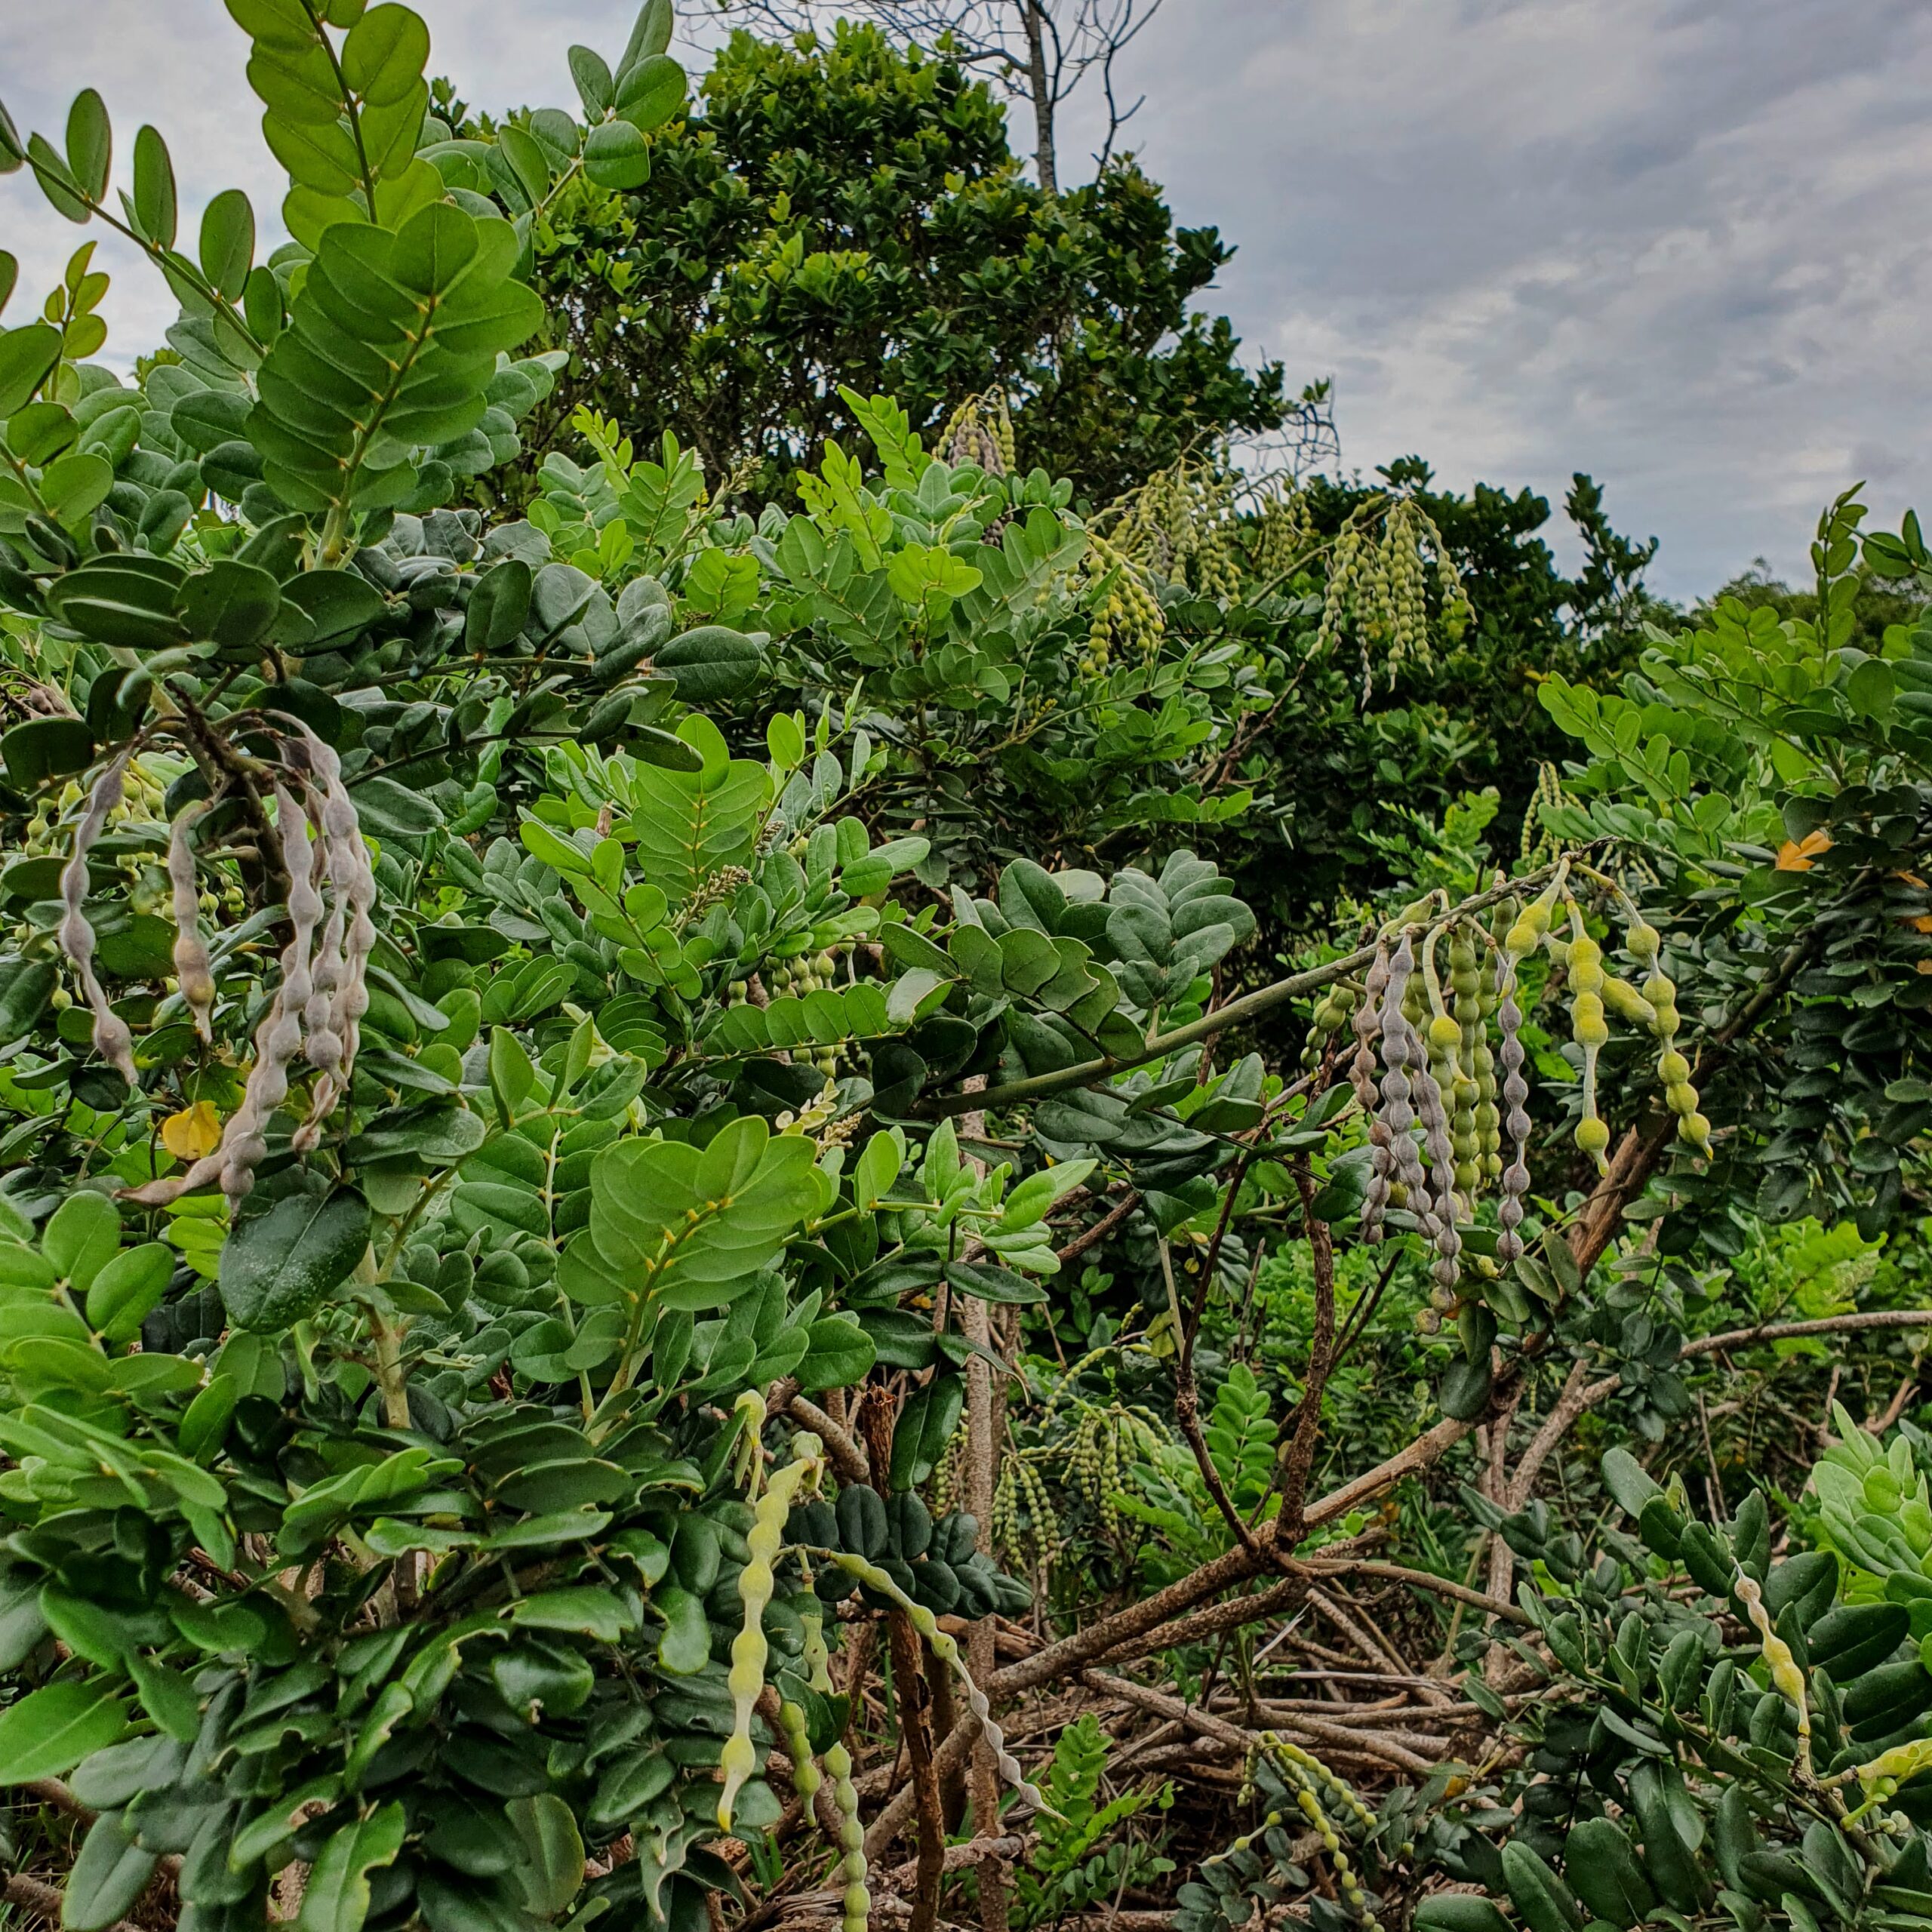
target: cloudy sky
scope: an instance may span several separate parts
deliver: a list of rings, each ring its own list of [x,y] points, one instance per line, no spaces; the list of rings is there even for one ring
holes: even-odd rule
[[[1664,539],[1653,583],[1671,595],[1694,597],[1761,554],[1797,574],[1817,507],[1845,484],[1867,478],[1875,519],[1932,505],[1932,384],[1921,319],[1932,310],[1932,241],[1920,216],[1932,169],[1932,8],[1916,0],[1170,0],[1127,61],[1127,90],[1148,94],[1131,137],[1187,222],[1215,223],[1240,248],[1216,295],[1254,352],[1283,357],[1295,382],[1332,374],[1346,460],[1364,468],[1418,451],[1447,481],[1527,485],[1558,498],[1574,469],[1592,472],[1620,528]],[[124,156],[138,122],[152,118],[170,140],[189,216],[221,186],[245,185],[264,211],[280,198],[242,78],[242,42],[217,0],[92,0],[78,16],[16,0],[0,10],[0,93],[20,124],[59,137],[68,100],[90,82],[107,97]],[[432,65],[482,105],[572,102],[563,50],[577,38],[614,55],[629,30],[628,0],[414,0],[435,35]],[[14,321],[81,238],[19,175],[0,183],[0,242],[23,261]],[[124,356],[155,339],[168,309],[145,269],[109,240],[101,265],[122,269],[106,309]],[[1084,130],[1075,112],[1061,172],[1075,174]]]

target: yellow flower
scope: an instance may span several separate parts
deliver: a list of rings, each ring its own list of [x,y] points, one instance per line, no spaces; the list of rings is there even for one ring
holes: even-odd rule
[[[220,1142],[223,1129],[220,1118],[211,1103],[202,1100],[170,1116],[161,1127],[161,1139],[168,1152],[181,1161],[192,1161],[212,1152]]]
[[[1800,841],[1786,841],[1780,850],[1775,862],[1775,869],[1789,872],[1801,872],[1810,869],[1817,855],[1830,848],[1832,842],[1823,829],[1814,829]]]

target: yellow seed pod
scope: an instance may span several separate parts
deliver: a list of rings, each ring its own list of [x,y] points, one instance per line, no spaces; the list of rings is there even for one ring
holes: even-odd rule
[[[1657,1063],[1658,1076],[1668,1088],[1688,1085],[1690,1070],[1689,1063],[1682,1054],[1674,1048],[1668,1048],[1660,1054]],[[1690,1111],[1695,1108],[1695,1095],[1693,1091],[1691,1096],[1691,1106],[1678,1111]]]
[[[1711,1152],[1710,1140],[1711,1123],[1701,1112],[1694,1111],[1680,1116],[1678,1124],[1678,1137],[1701,1155],[1708,1158]]]
[[[1577,1044],[1588,1050],[1599,1049],[1607,1043],[1609,1037],[1601,997],[1593,992],[1578,992],[1572,1004],[1572,1035]]]
[[[1580,1150],[1600,1161],[1610,1143],[1611,1133],[1608,1126],[1600,1117],[1586,1117],[1578,1123],[1574,1136],[1576,1143]]]
[[[1601,964],[1601,947],[1585,932],[1575,931],[1568,943],[1567,964],[1572,986],[1577,993],[1601,995],[1605,977]]]
[[[1459,1051],[1463,1038],[1461,1026],[1451,1014],[1439,1012],[1430,1021],[1428,1032],[1429,1044],[1438,1055],[1454,1055]]]
[[[1662,937],[1657,929],[1644,921],[1641,915],[1635,915],[1626,931],[1625,946],[1632,956],[1644,964],[1653,964],[1659,955]]]
[[[808,1478],[815,1478],[823,1466],[822,1446],[815,1437],[802,1433],[795,1439],[793,1460],[773,1472],[755,1507],[754,1521],[746,1538],[750,1555],[737,1580],[743,1616],[742,1627],[734,1639],[728,1686],[734,1703],[734,1726],[720,1754],[723,1780],[717,1812],[720,1829],[729,1832],[737,1795],[755,1770],[755,1751],[749,1730],[755,1706],[763,1687],[768,1647],[761,1621],[774,1589],[774,1564],[781,1549],[787,1517],[794,1498]],[[755,1481],[756,1422],[761,1420],[764,1405],[755,1392],[748,1391],[738,1404],[749,1419],[753,1478]]]
[[[1607,1009],[1626,1022],[1648,1027],[1654,1024],[1656,1009],[1632,987],[1614,975],[1603,975],[1600,989],[1601,996]]]

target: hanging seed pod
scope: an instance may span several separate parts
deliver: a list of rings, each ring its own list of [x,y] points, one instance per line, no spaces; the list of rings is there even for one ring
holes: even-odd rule
[[[1529,1090],[1522,1072],[1525,1057],[1520,1035],[1521,1016],[1515,1001],[1512,971],[1506,961],[1502,969],[1506,976],[1497,1009],[1499,1039],[1497,1058],[1503,1075],[1501,1094],[1506,1111],[1502,1124],[1511,1150],[1511,1160],[1501,1174],[1498,1218],[1501,1229],[1497,1244],[1497,1259],[1506,1266],[1521,1257],[1524,1248],[1519,1232],[1531,1180],[1525,1157],[1531,1121],[1525,1107]]]
[[[834,1807],[838,1818],[838,1841],[842,1853],[839,1869],[842,1886],[842,1932],[868,1932],[871,1897],[866,1884],[867,1864],[864,1847],[864,1831],[849,1753],[842,1738],[835,1740],[825,1752],[826,1770],[832,1780]]]
[[[1572,936],[1568,945],[1567,959],[1573,1038],[1583,1056],[1583,1115],[1575,1131],[1576,1145],[1595,1161],[1600,1172],[1607,1171],[1604,1155],[1610,1141],[1610,1129],[1597,1113],[1598,1056],[1609,1038],[1602,995],[1606,977],[1601,963],[1601,948],[1584,928],[1581,911],[1572,905]]]
[[[1452,937],[1450,954],[1452,1012],[1459,1030],[1451,1132],[1456,1143],[1459,1187],[1466,1197],[1473,1193],[1478,1178],[1478,1145],[1475,1111],[1478,1101],[1477,1052],[1483,1036],[1482,974],[1473,934],[1466,927],[1460,925]]]
[[[1348,1073],[1358,1102],[1365,1115],[1373,1116],[1376,1106],[1376,1049],[1380,1035],[1382,1003],[1389,977],[1389,958],[1387,939],[1378,937],[1376,953],[1365,977],[1364,997],[1352,1017],[1356,1045]]]
[[[377,935],[371,914],[377,895],[374,871],[355,808],[341,780],[340,763],[333,749],[305,728],[304,743],[312,768],[322,781],[322,824],[328,853],[328,877],[346,908],[341,968],[331,1004],[327,1030],[341,1042],[341,1066],[331,1088],[346,1088],[358,1041],[360,1019],[368,1009],[367,968]]]
[[[842,1550],[826,1552],[832,1561],[863,1583],[888,1598],[904,1613],[934,1653],[956,1678],[1001,1777],[1031,1810],[1060,1816],[1026,1777],[1023,1767],[1008,1749],[1001,1727],[992,1716],[989,1700],[969,1672],[952,1635],[940,1628],[933,1613],[903,1592],[887,1573],[861,1556]]]
[[[809,1816],[823,1782],[822,1774],[812,1751],[806,1714],[798,1705],[781,1698],[778,1707],[779,1724],[792,1766],[792,1783],[803,1810]]]
[[[1699,1109],[1699,1097],[1690,1078],[1689,1063],[1675,1043],[1680,1023],[1675,985],[1657,963],[1642,986],[1642,995],[1653,1009],[1652,1030],[1659,1043],[1658,1075],[1664,1087],[1666,1103],[1678,1119],[1678,1137],[1705,1158],[1710,1158],[1710,1122]]]
[[[1427,1072],[1422,1042],[1401,1008],[1414,969],[1413,944],[1405,934],[1391,961],[1382,1042],[1386,1070],[1382,1083],[1382,1116],[1388,1129],[1395,1184],[1400,1186],[1425,1238],[1441,1255],[1436,1267],[1454,1269],[1454,1257],[1461,1244],[1452,1224],[1445,1228],[1438,1214],[1412,1131],[1417,1121],[1417,1101],[1441,1120],[1441,1094]]]
[[[800,1486],[816,1479],[823,1466],[822,1445],[816,1437],[802,1432],[794,1439],[792,1461],[774,1471],[755,1505],[753,1524],[746,1537],[750,1555],[738,1578],[738,1590],[743,1614],[742,1627],[734,1639],[727,1685],[734,1701],[734,1726],[719,1758],[723,1780],[717,1814],[720,1829],[730,1832],[737,1794],[755,1770],[755,1751],[749,1729],[755,1706],[764,1685],[768,1646],[761,1620],[775,1589],[774,1566],[782,1549],[788,1513]],[[755,1403],[756,1416],[762,1417],[763,1402],[754,1390],[740,1398],[740,1411]],[[749,1438],[755,1453],[755,1434]]]
[[[86,811],[75,829],[71,855],[60,877],[64,914],[57,929],[57,943],[72,966],[94,1016],[92,1042],[96,1051],[119,1071],[131,1088],[138,1085],[139,1075],[132,1055],[131,1029],[113,1011],[92,968],[97,937],[83,910],[89,881],[89,854],[122,797],[125,772],[131,752],[123,752],[100,774],[91,792]]]
[[[1502,1167],[1495,1057],[1490,1042],[1488,1023],[1497,1007],[1502,955],[1494,950],[1486,952],[1480,977],[1477,1020],[1472,1057],[1476,1098],[1473,1113],[1478,1184],[1493,1186],[1500,1178]]]
[[[210,952],[200,931],[201,894],[190,836],[192,826],[209,808],[206,801],[190,804],[178,814],[171,826],[167,861],[177,934],[172,952],[177,986],[199,1036],[205,1044],[212,1043],[211,1018],[216,995]]]

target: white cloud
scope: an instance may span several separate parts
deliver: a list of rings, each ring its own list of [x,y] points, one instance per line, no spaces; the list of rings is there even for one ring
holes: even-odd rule
[[[1256,351],[1283,357],[1294,380],[1334,371],[1346,455],[1365,466],[1417,450],[1451,482],[1529,483],[1557,499],[1574,469],[1595,473],[1621,527],[1665,538],[1656,580],[1673,595],[1695,595],[1760,552],[1797,573],[1817,509],[1846,483],[1869,476],[1875,517],[1894,516],[1927,486],[1932,390],[1915,350],[1932,278],[1932,248],[1911,217],[1932,158],[1932,17],[1908,0],[1846,11],[1792,0],[1312,0],[1291,9],[1265,0],[1165,11],[1137,54],[1134,82],[1154,95],[1134,131],[1150,172],[1168,183],[1183,218],[1214,223],[1241,248],[1217,293]]]

